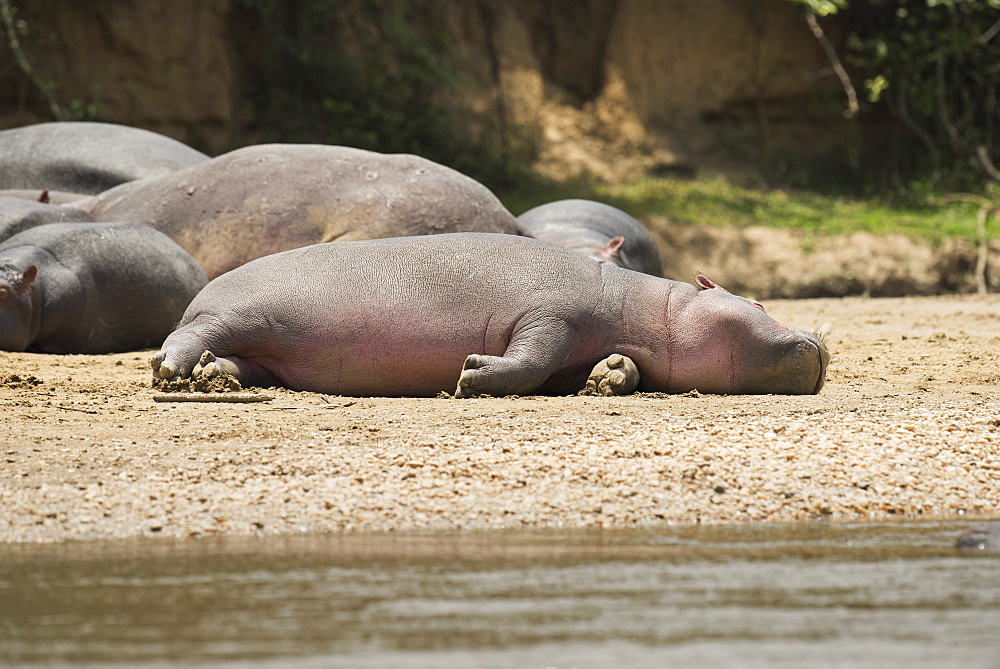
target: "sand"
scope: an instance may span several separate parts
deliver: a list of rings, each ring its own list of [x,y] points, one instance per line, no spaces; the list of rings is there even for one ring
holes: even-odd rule
[[[1000,517],[1000,295],[877,299],[855,298],[769,302],[768,312],[788,325],[810,328],[829,322],[831,359],[826,386],[818,396],[677,396],[480,398],[471,400],[337,397],[275,389],[271,401],[248,403],[155,402],[147,351],[105,356],[0,353],[0,542],[40,542],[142,536],[266,535],[309,532],[411,531],[535,527],[624,527],[689,523],[830,522],[894,518]]]

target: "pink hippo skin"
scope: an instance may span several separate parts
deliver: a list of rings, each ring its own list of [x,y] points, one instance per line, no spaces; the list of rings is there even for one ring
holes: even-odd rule
[[[630,357],[639,368],[641,391],[808,394],[820,391],[829,355],[819,337],[783,326],[747,300],[716,288],[702,288],[594,262],[561,247],[511,235],[461,233],[310,246],[258,259],[213,280],[191,303],[179,325],[152,360],[154,378],[180,380],[206,371],[198,362],[206,350],[219,357],[207,367],[231,373],[245,386],[284,386],[292,389],[353,396],[428,396],[457,389],[456,395],[565,394],[582,389],[593,366],[613,353]]]
[[[338,146],[269,144],[247,147],[165,176],[128,183],[72,205],[87,210],[96,221],[130,220],[144,223],[161,231],[194,256],[211,279],[258,257],[316,243],[464,231],[518,234],[516,220],[486,187],[456,171],[417,156],[402,154],[391,155]]]
[[[535,207],[520,215],[517,220],[523,234],[547,242],[568,248],[604,264],[610,264],[662,277],[661,258],[652,234],[637,220],[618,208],[595,201],[579,199],[569,199],[552,202]]]

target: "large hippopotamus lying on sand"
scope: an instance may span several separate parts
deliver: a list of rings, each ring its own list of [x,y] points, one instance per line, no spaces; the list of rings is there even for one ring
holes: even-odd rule
[[[594,262],[561,247],[511,235],[463,233],[316,245],[261,258],[215,279],[196,297],[152,361],[155,379],[177,380],[225,372],[243,384],[359,396],[432,396],[446,390],[458,395],[563,394],[580,391],[595,364],[615,353],[630,357],[638,367],[641,391],[741,394],[811,394],[821,390],[829,355],[820,337],[783,326],[768,316],[760,305],[724,291],[700,276],[698,287]]]
[[[647,228],[634,218],[618,208],[596,201],[580,199],[567,199],[543,204],[527,211],[518,217],[518,224],[524,234],[543,241],[566,247],[601,263],[614,265],[662,277],[662,264],[654,238]]]
[[[456,171],[423,158],[406,154],[383,154],[340,146],[270,144],[242,148],[192,167],[161,177],[132,182],[73,204],[88,211],[96,221],[125,220],[143,222],[163,232],[194,256],[211,278],[261,256],[318,243],[464,231],[518,234],[516,220],[486,187]]]
[[[128,181],[158,176],[208,160],[208,156],[171,138],[145,130],[116,124],[89,122],[51,122],[0,131],[0,189],[46,189],[93,195]]]
[[[54,353],[105,353],[140,349],[159,344],[173,328],[191,300],[208,281],[196,261],[160,232],[137,223],[75,223],[50,223],[25,230],[0,243],[0,350]]]

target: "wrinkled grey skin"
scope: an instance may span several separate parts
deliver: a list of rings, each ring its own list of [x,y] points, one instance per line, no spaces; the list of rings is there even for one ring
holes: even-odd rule
[[[0,350],[54,353],[102,353],[134,350],[158,345],[177,323],[189,302],[208,281],[196,262],[163,234],[137,223],[55,223],[31,228],[0,243]]]
[[[166,174],[207,160],[208,156],[171,138],[145,130],[116,124],[88,122],[51,122],[0,131],[0,189],[47,189],[87,194],[95,194],[129,181]]]
[[[979,527],[974,527],[960,534],[956,541],[956,546],[961,549],[995,551],[1000,551],[1000,521],[993,521],[985,524]]]
[[[829,355],[818,337],[784,327],[744,299],[717,289],[705,289],[591,261],[561,247],[510,235],[462,233],[309,246],[256,260],[215,279],[198,295],[152,361],[155,379],[187,379],[206,349],[219,357],[215,363],[245,386],[273,386],[353,396],[429,396],[458,387],[456,395],[567,394],[580,390],[597,362],[615,353],[632,358],[640,371],[639,391],[683,392],[696,388],[705,393],[818,393]]]
[[[68,207],[63,207],[15,197],[0,197],[0,242],[12,236],[27,229],[50,223],[75,222],[91,222],[91,216],[83,211]]]
[[[546,242],[566,247],[602,263],[619,266],[657,276],[662,276],[661,258],[654,239],[649,231],[640,222],[620,209],[595,201],[579,199],[569,199],[544,204],[527,211],[518,217],[518,224],[524,234]]]
[[[413,155],[379,153],[338,146],[270,144],[241,148],[202,164],[163,177],[129,183],[77,204],[91,213],[95,220],[132,220],[145,223],[167,234],[199,261],[210,279],[261,256],[317,243],[465,231],[517,234],[516,220],[486,187],[454,170]]]

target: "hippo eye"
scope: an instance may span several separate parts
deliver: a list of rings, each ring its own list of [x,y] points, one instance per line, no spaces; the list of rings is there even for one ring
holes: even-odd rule
[[[758,309],[765,313],[766,313],[766,309],[765,308],[761,303],[754,300],[748,300],[748,301],[753,307]]]

